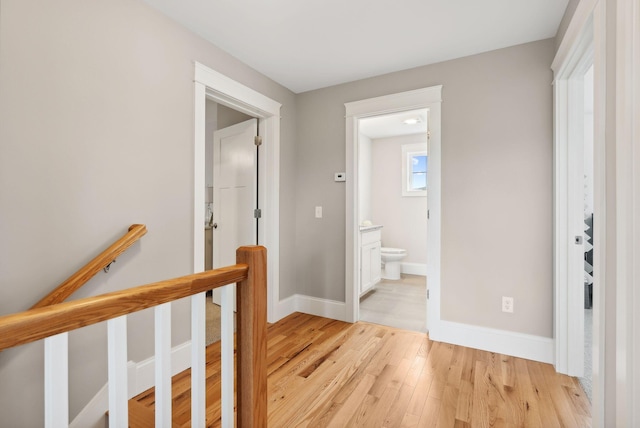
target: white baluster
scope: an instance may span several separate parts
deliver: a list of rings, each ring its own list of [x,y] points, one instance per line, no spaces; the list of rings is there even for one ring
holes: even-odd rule
[[[68,393],[68,333],[62,333],[44,339],[45,387],[45,428],[57,428],[68,427],[69,420]]]
[[[172,427],[172,400],[171,377],[172,372],[171,367],[171,303],[165,303],[154,308],[155,320],[155,426],[159,428]]]
[[[223,428],[233,428],[234,424],[234,324],[233,326],[235,284],[230,284],[221,288],[221,392],[221,424]]]
[[[191,310],[192,314],[191,325],[191,357],[192,361],[191,374],[191,427],[196,428],[205,427],[205,409],[206,405],[205,390],[206,367],[205,342],[206,317],[205,310],[205,292],[191,296]]]
[[[108,327],[108,374],[109,396],[109,424],[110,428],[115,428],[128,427],[128,392],[127,369],[127,321],[126,316],[122,316],[107,321]]]

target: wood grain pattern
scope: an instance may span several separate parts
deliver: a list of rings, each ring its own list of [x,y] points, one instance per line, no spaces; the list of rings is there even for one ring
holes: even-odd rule
[[[590,405],[577,380],[557,373],[550,365],[463,347],[430,341],[425,334],[365,323],[350,324],[304,314],[295,313],[268,328],[267,352],[268,390],[268,427],[275,427],[507,427],[585,427],[591,424]],[[207,427],[220,427],[219,392],[219,342],[207,348]],[[174,426],[189,426],[188,371],[174,377]],[[153,390],[134,398],[144,405],[153,408]]]
[[[251,267],[246,278],[237,284],[237,331],[236,335],[237,347],[236,355],[237,359],[237,406],[240,410],[236,418],[238,427],[257,428],[266,427],[267,419],[267,305],[266,252],[264,247],[243,247],[237,250],[236,257],[237,262],[245,264]]]
[[[24,344],[57,334],[125,315],[202,292],[228,284],[246,280],[249,269],[245,263],[190,275],[93,297],[58,304],[0,317],[0,350]]]
[[[140,224],[134,224],[129,227],[127,233],[76,272],[33,306],[31,309],[43,307],[64,302],[69,297],[80,288],[101,270],[111,263],[134,243],[147,233],[146,225]]]

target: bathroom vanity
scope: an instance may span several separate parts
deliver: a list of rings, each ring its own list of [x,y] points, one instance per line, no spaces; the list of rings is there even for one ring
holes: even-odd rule
[[[361,273],[360,280],[360,296],[371,290],[381,279],[381,225],[373,225],[371,226],[360,226],[360,269]]]

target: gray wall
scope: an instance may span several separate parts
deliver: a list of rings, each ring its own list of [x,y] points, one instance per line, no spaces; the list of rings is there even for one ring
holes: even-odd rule
[[[442,318],[446,320],[549,337],[552,333],[552,94],[550,65],[554,54],[554,39],[549,39],[300,94],[297,98],[298,117],[297,140],[297,281],[300,293],[344,302],[345,190],[343,185],[333,182],[333,173],[345,169],[345,103],[435,85],[443,84],[442,125]],[[501,295],[515,298],[515,314],[501,313]],[[313,218],[313,205],[324,205],[324,219]]]
[[[402,196],[404,181],[402,173],[402,167],[405,160],[402,155],[402,146],[406,144],[426,144],[426,133],[413,135],[382,138],[372,140],[373,153],[372,158],[372,194],[371,199],[372,213],[371,218],[374,224],[380,224],[384,226],[381,232],[383,247],[403,248],[407,250],[407,255],[401,262],[410,263],[427,264],[427,196]]]
[[[333,181],[333,173],[345,170],[344,103],[443,83],[443,231],[442,314],[445,319],[551,337],[551,77],[549,67],[555,46],[552,39],[295,95],[136,0],[114,0],[109,2],[5,0],[0,3],[0,301],[0,315],[24,310],[122,234],[130,223],[145,223],[150,232],[115,264],[108,275],[99,274],[76,297],[101,293],[189,273],[193,264],[193,192],[193,152],[193,60],[197,60],[282,103],[281,120],[280,295],[283,299],[295,293],[344,301],[345,185]],[[35,344],[0,353],[0,413],[6,426],[40,426],[42,421],[42,344]],[[106,381],[105,327],[94,327],[71,334],[71,416],[75,415]],[[142,330],[130,329],[130,360],[140,361],[152,353],[150,312],[130,317]],[[174,345],[188,338],[187,303],[174,304]],[[516,314],[503,316],[499,311],[501,294],[515,297]],[[324,219],[313,218],[315,205],[324,206]]]
[[[63,0],[54,2],[23,0],[3,0],[0,4],[0,246],[0,316],[26,309],[123,233],[131,223],[146,223],[149,233],[113,265],[109,274],[100,273],[76,297],[94,295],[193,272],[193,195],[195,190],[193,183],[193,94],[194,60],[199,61],[282,103],[281,211],[283,224],[294,224],[295,216],[293,203],[295,95],[136,0],[94,2]],[[34,344],[0,353],[0,425],[23,428],[43,425],[42,384],[42,344]],[[71,417],[78,412],[106,381],[105,327],[95,327],[70,335]],[[131,321],[143,329],[129,329],[129,359],[139,361],[150,356],[153,348],[151,312],[131,317]],[[284,291],[293,289],[293,233],[284,229],[280,240],[283,265],[280,277]],[[188,303],[174,304],[174,345],[188,340]]]

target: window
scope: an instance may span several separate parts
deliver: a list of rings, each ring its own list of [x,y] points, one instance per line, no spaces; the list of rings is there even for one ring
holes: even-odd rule
[[[402,145],[402,157],[403,161],[402,168],[402,196],[426,196],[427,192],[427,169],[428,164],[427,143],[420,143],[416,144]]]

